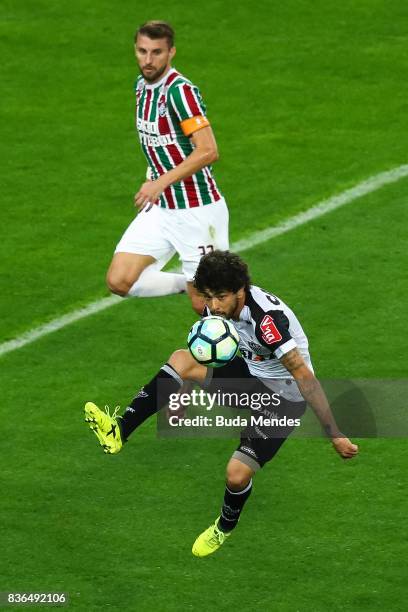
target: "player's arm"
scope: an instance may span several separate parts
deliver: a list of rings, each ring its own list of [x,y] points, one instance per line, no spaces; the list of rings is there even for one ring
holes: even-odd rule
[[[218,160],[218,150],[214,134],[210,125],[208,124],[204,127],[194,132],[189,136],[195,148],[187,158],[179,165],[175,168],[161,176],[156,182],[161,182],[161,186],[165,188],[174,183],[189,177],[205,167]]]
[[[310,405],[320,422],[324,430],[331,440],[335,449],[343,458],[348,459],[356,455],[358,451],[358,447],[342,434],[338,428],[328,402],[326,395],[319,382],[302,357],[297,348],[293,348],[279,359],[284,366],[293,376],[306,402]]]
[[[156,181],[148,181],[143,184],[135,197],[135,205],[142,208],[147,202],[156,202],[165,189],[173,184],[191,176],[206,166],[210,165],[218,159],[218,153],[217,146],[211,126],[207,124],[206,126],[193,133],[190,138],[195,148],[187,158],[176,167],[160,176]]]

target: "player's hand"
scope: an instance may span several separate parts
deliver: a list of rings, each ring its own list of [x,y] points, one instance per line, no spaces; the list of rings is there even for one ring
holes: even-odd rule
[[[338,437],[336,438],[332,438],[332,443],[335,449],[340,456],[345,459],[350,459],[358,454],[358,446],[352,443],[348,438],[342,437]]]
[[[138,209],[140,211],[148,207],[150,209],[153,205],[158,203],[158,200],[164,189],[163,189],[158,181],[151,181],[149,180],[144,183],[136,194],[134,200],[135,205]]]

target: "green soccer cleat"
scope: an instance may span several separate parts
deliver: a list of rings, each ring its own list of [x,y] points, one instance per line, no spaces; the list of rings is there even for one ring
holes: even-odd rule
[[[220,547],[231,534],[231,532],[223,532],[218,527],[218,518],[214,524],[198,536],[192,547],[192,553],[198,557],[203,557],[213,553]]]
[[[116,408],[112,415],[109,414],[109,408],[105,406],[105,412],[101,411],[93,402],[87,402],[84,409],[85,415],[85,421],[90,424],[90,427],[97,437],[105,453],[110,454],[115,454],[119,452],[123,445],[121,437],[120,428],[118,422],[117,412],[120,408]]]

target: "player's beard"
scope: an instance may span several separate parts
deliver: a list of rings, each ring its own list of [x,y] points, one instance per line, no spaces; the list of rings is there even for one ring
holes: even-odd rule
[[[140,68],[142,75],[146,82],[151,83],[153,83],[160,79],[167,67],[167,64],[160,68],[155,71],[150,73],[150,75],[146,76],[144,69]]]

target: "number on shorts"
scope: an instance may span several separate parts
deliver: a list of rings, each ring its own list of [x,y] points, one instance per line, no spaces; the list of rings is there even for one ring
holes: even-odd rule
[[[214,247],[212,244],[204,246],[205,245],[202,245],[198,246],[201,256],[203,256],[214,251]]]

